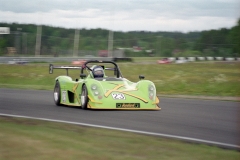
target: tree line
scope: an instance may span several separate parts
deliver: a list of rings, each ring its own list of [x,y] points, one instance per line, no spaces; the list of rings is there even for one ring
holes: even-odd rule
[[[180,32],[164,32],[160,31],[156,32],[144,31],[130,31],[128,32],[114,31],[113,46],[114,49],[124,49],[127,56],[159,56],[163,57],[182,56],[231,56],[235,57],[240,56],[240,18],[234,27],[230,28],[223,28],[215,30],[209,30],[205,31],[184,33]],[[4,34],[0,35],[0,55],[7,55],[6,47],[14,47],[18,50],[18,54],[27,55],[34,55],[36,40],[37,26],[33,24],[3,23],[0,23],[0,27],[9,27],[12,33],[8,34]],[[72,29],[42,25],[41,50],[41,55],[52,55],[56,54],[61,55],[71,55],[73,50],[74,42],[75,29]],[[88,29],[84,28],[80,30],[80,35],[78,49],[87,53],[96,53],[100,50],[108,50],[108,44],[109,30],[99,28],[95,29]],[[134,47],[139,49],[134,51]]]

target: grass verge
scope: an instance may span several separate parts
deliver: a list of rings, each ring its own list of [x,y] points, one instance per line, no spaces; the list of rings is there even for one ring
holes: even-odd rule
[[[55,160],[67,159],[108,160],[114,159],[115,160],[120,160],[149,159],[154,160],[159,159],[198,160],[207,160],[205,159],[218,160],[224,159],[233,160],[238,160],[240,157],[240,152],[233,150],[229,150],[201,144],[198,145],[175,140],[126,132],[86,127],[75,125],[44,121],[26,119],[22,118],[15,118],[0,116],[0,159],[22,160],[27,159],[48,159]]]
[[[236,62],[211,62],[207,63],[196,63],[176,64],[172,64],[160,65],[155,63],[151,64],[137,63],[119,63],[119,65],[124,77],[134,82],[138,81],[138,75],[145,75],[145,79],[150,80],[154,82],[156,86],[158,94],[175,95],[195,95],[218,96],[240,96],[240,63]],[[48,64],[38,64],[16,65],[11,65],[1,64],[0,81],[0,87],[6,87],[32,89],[37,89],[52,90],[54,84],[54,80],[57,76],[61,75],[65,75],[66,72],[63,70],[54,70],[54,74],[48,74]],[[72,70],[68,72],[73,79],[79,78],[79,71]]]
[[[0,117],[0,159],[15,159],[19,160],[24,159],[97,159],[102,159],[106,160],[111,159],[174,159],[182,160],[193,159],[215,159],[219,160],[224,159],[234,159],[238,160],[240,156],[239,152],[205,145],[197,145],[174,140],[125,132],[91,128],[73,125],[49,122],[25,119]],[[157,88],[158,94],[174,95],[174,94],[218,96],[240,96],[240,63],[198,63],[176,64],[164,65],[141,63],[119,63],[123,76],[132,81],[138,81],[138,75],[144,74],[146,78],[154,82]],[[13,88],[34,89],[53,90],[54,80],[58,75],[64,75],[65,71],[56,70],[52,75],[48,74],[48,64],[43,64],[12,65],[0,64],[1,69],[0,76],[0,87]],[[79,72],[73,71],[69,74],[74,78],[79,78]]]

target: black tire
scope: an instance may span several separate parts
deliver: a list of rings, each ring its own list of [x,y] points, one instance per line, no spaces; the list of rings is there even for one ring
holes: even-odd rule
[[[81,99],[82,107],[81,105],[82,109],[86,110],[87,108],[88,103],[89,99],[88,98],[88,94],[87,87],[84,85],[83,84],[81,95]]]
[[[57,81],[56,81],[54,89],[54,93],[53,94],[54,101],[57,106],[58,106],[62,105],[60,104],[61,98],[61,92],[60,83]]]

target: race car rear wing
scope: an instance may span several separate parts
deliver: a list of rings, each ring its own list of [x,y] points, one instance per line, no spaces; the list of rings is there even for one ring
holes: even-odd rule
[[[49,65],[49,73],[52,74],[54,69],[66,69],[67,75],[68,77],[68,70],[71,69],[79,69],[81,74],[79,75],[83,74],[83,70],[86,69],[90,71],[92,71],[92,69],[86,64],[90,64],[93,63],[93,64],[100,63],[98,64],[106,63],[110,63],[114,65],[116,67],[112,68],[108,68],[101,65],[101,67],[105,70],[110,70],[114,71],[114,76],[115,74],[117,78],[122,77],[123,77],[118,66],[115,62],[109,61],[101,61],[95,60],[91,60],[86,62],[81,66],[55,66],[52,64]]]
[[[55,66],[52,64],[50,64],[49,67],[49,74],[53,74],[53,70],[56,69],[66,69],[67,75],[68,77],[68,70],[71,69],[76,69],[81,70],[82,68],[83,67],[75,66]]]

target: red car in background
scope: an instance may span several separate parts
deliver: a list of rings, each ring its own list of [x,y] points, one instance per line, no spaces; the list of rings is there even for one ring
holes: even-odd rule
[[[96,60],[95,56],[91,55],[86,55],[82,58],[84,59],[80,59],[72,61],[73,66],[74,65],[81,66],[86,62],[89,60]]]
[[[83,60],[79,59],[80,60],[76,60],[72,61],[72,64],[75,65],[82,66],[86,61],[87,60]]]
[[[157,60],[157,63],[160,64],[166,64],[171,63],[171,59],[170,61],[168,58],[164,58],[160,60]]]

